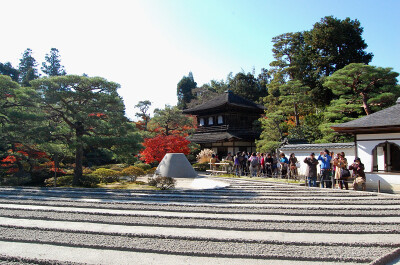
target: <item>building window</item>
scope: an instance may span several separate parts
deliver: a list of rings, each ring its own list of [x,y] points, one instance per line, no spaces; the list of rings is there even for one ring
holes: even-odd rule
[[[372,152],[373,156],[373,171],[378,172],[400,172],[400,147],[396,144],[387,141],[380,144],[375,147]]]
[[[213,117],[209,117],[208,121],[208,125],[213,125],[214,124],[214,120]]]
[[[200,118],[199,123],[200,126],[204,126],[205,121],[204,118]]]
[[[223,118],[220,114],[220,116],[218,116],[218,124],[223,124]]]

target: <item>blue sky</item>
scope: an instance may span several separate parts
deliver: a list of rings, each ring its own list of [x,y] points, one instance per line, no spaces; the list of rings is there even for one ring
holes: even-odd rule
[[[2,3],[3,21],[7,21],[7,27],[2,28],[3,37],[0,46],[0,62],[11,61],[16,68],[23,52],[27,48],[31,48],[36,59],[40,64],[52,47],[58,48],[62,57],[62,63],[69,74],[80,74],[85,73],[91,76],[101,76],[107,79],[122,84],[119,92],[124,99],[128,117],[134,118],[134,106],[138,101],[147,99],[153,102],[153,107],[162,107],[166,104],[176,105],[176,85],[182,77],[192,71],[195,81],[201,85],[213,79],[225,79],[230,72],[236,73],[242,71],[259,73],[261,68],[267,68],[272,59],[272,38],[283,33],[308,30],[323,17],[331,15],[341,19],[348,17],[359,20],[364,28],[363,37],[368,45],[367,51],[374,54],[372,65],[394,68],[395,72],[400,72],[400,20],[398,14],[400,10],[400,1],[396,0],[332,0],[328,1],[298,0],[145,0],[124,1],[84,0],[60,1],[56,0],[15,0]]]

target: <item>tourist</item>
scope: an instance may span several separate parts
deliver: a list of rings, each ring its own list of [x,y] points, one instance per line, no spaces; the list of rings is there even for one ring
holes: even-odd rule
[[[321,173],[320,177],[321,185],[322,188],[331,188],[331,186],[332,184],[330,175],[331,171],[331,164],[330,162],[332,158],[331,157],[329,154],[329,152],[326,148],[323,152],[321,152],[317,159],[321,161]]]
[[[260,172],[263,177],[265,173],[265,164],[266,154],[262,153],[261,152],[260,167]]]
[[[309,157],[307,157],[304,159],[304,163],[307,165],[306,176],[308,180],[308,186],[311,187],[316,187],[317,185],[317,169],[318,161],[315,157],[315,153],[311,153]]]
[[[231,156],[231,152],[228,152],[227,156],[225,158],[225,162],[229,164],[229,165],[226,166],[226,168],[228,172],[232,172],[232,168],[234,160],[232,154]]]
[[[353,189],[356,190],[357,190],[359,185],[361,185],[363,191],[367,190],[366,189],[366,176],[364,170],[364,164],[362,163],[361,162],[360,158],[356,157],[353,164],[348,168],[351,170],[353,170],[353,178],[354,176]]]
[[[249,168],[250,166],[250,172],[252,177],[256,177],[257,175],[258,170],[260,163],[256,153],[253,153],[251,157],[249,159],[249,164],[250,162]]]
[[[297,162],[298,162],[297,158],[296,158],[294,153],[292,153],[289,158],[289,164],[290,170],[289,174],[290,178],[296,179],[298,174],[297,167]]]
[[[273,176],[275,176],[275,178],[278,174],[278,168],[279,162],[278,164],[279,159],[278,156],[274,154],[272,157],[273,159],[272,168]]]
[[[230,151],[229,153],[228,151],[228,153],[225,159],[227,161],[233,162],[234,161],[232,156]]]
[[[283,152],[282,154],[281,152],[280,156],[280,160],[279,160],[281,172],[281,178],[285,178],[288,173],[289,160],[288,159]]]
[[[211,170],[216,170],[216,163],[219,162],[219,161],[215,154],[212,154],[212,156],[210,160],[210,164]]]
[[[336,169],[338,173],[335,173],[339,175],[339,185],[340,189],[343,189],[343,185],[347,191],[348,189],[348,180],[350,176],[350,173],[348,169],[347,170],[348,163],[347,159],[345,157],[345,153],[343,152],[341,152],[338,157],[338,161],[336,163]]]
[[[268,177],[272,177],[273,175],[273,167],[274,159],[273,159],[271,154],[269,152],[266,156],[265,162],[266,176]]]
[[[234,169],[236,176],[240,176],[241,166],[241,161],[242,159],[241,152],[237,152],[236,156],[234,158]]]
[[[340,168],[337,167],[339,159],[339,154],[336,154],[336,157],[332,151],[331,154],[330,154],[332,158],[331,162],[332,174],[334,177],[333,189],[334,188],[336,188],[336,184],[339,189],[340,185]]]

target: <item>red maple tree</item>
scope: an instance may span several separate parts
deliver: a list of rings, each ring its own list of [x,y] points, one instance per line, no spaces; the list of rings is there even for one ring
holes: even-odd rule
[[[166,136],[162,135],[159,135],[153,138],[147,138],[142,145],[146,148],[139,154],[143,157],[140,158],[146,162],[146,163],[161,162],[166,153],[183,153],[186,155],[190,153],[190,150],[188,146],[190,142],[185,137],[177,135],[170,135]]]

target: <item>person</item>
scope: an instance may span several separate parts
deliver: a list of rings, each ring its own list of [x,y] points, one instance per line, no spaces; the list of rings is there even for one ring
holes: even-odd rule
[[[321,187],[324,188],[331,188],[332,183],[330,177],[331,165],[330,160],[331,162],[331,155],[330,157],[329,152],[326,148],[323,152],[322,151],[318,157],[318,160],[321,161]]]
[[[343,185],[347,191],[348,189],[348,178],[351,176],[345,176],[345,174],[344,174],[347,169],[348,163],[347,159],[345,157],[345,153],[343,152],[341,152],[338,157],[338,159],[336,163],[336,174],[335,178],[339,177],[339,185],[340,189],[343,189]]]
[[[219,162],[218,159],[215,154],[212,154],[212,156],[210,160],[210,164],[211,170],[216,170],[216,163]]]
[[[266,154],[262,153],[261,152],[260,166],[261,164],[260,170],[261,176],[264,176],[265,172],[265,162]]]
[[[228,151],[228,153],[225,159],[227,161],[233,162],[234,161],[232,156],[230,151],[229,153]]]
[[[268,177],[272,177],[273,175],[273,167],[274,159],[273,159],[271,154],[269,153],[268,153],[266,158],[265,161],[266,176]]]
[[[228,152],[227,156],[225,158],[225,162],[229,163],[230,164],[226,166],[227,171],[230,173],[232,172],[232,167],[234,160],[233,156],[232,156],[231,152]]]
[[[280,161],[279,159],[281,171],[281,177],[284,178],[285,178],[288,172],[288,168],[289,162],[288,158],[286,157],[284,153],[281,153],[280,156]]]
[[[276,177],[278,176],[279,167],[278,164],[279,166],[278,160],[279,162],[279,158],[277,154],[274,154],[272,158],[273,158],[273,162],[272,166],[273,176]]]
[[[353,164],[351,166],[350,164],[349,170],[353,170],[353,178],[354,176],[353,189],[356,190],[357,190],[359,185],[361,185],[363,191],[367,190],[366,189],[366,176],[364,170],[365,168],[363,162],[362,164],[360,158],[356,157]]]
[[[290,170],[289,174],[290,178],[296,179],[298,174],[297,171],[297,162],[298,162],[297,158],[296,158],[294,153],[291,153],[289,159],[289,164]]]
[[[256,177],[257,176],[258,168],[260,163],[259,162],[259,158],[258,158],[256,153],[253,153],[251,157],[249,158],[250,166],[249,164],[250,172],[252,177]]]
[[[315,154],[311,152],[310,156],[305,158],[304,161],[304,162],[307,166],[306,174],[308,181],[308,186],[311,187],[316,187],[317,185],[316,181],[317,179],[317,169],[318,161],[315,157]]]
[[[236,176],[240,176],[241,168],[241,162],[242,158],[241,156],[241,152],[237,152],[236,156],[234,158],[234,169]]]
[[[336,188],[336,184],[339,189],[340,185],[340,168],[337,167],[339,159],[339,153],[337,153],[334,157],[333,155],[333,151],[331,156],[332,158],[331,162],[332,166],[332,175],[334,176],[334,180],[333,187]]]

